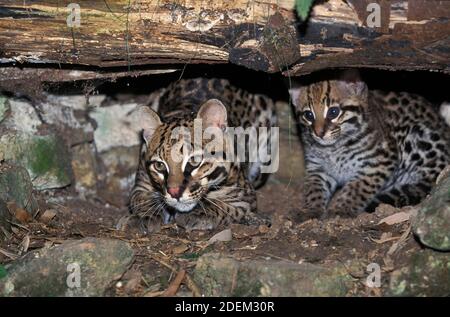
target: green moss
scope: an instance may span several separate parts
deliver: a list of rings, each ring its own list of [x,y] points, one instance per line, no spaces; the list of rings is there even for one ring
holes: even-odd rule
[[[56,147],[55,143],[51,140],[45,139],[40,139],[35,142],[33,150],[32,148],[33,155],[31,158],[30,166],[32,170],[35,174],[41,175],[45,174],[55,166],[58,165],[58,162],[53,154],[55,153]]]
[[[240,270],[237,275],[237,280],[236,287],[230,295],[233,297],[252,297],[261,296],[261,289],[264,287],[260,280],[252,278],[249,274],[244,271]]]
[[[65,152],[61,147],[59,140],[55,138],[40,138],[33,141],[30,153],[28,155],[29,165],[32,175],[37,176],[43,176],[49,174],[53,174],[60,183],[65,183],[70,182],[66,168],[67,165],[66,156],[58,155]]]
[[[0,279],[6,276],[7,274],[7,272],[4,266],[0,265]]]

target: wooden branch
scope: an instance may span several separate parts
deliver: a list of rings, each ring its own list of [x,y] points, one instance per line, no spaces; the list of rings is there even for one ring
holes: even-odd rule
[[[268,72],[277,72],[283,69],[285,75],[301,75],[328,67],[372,67],[388,69],[424,69],[450,72],[450,7],[445,1],[425,0],[330,0],[314,6],[307,25],[299,22],[294,11],[294,0],[181,0],[89,0],[79,1],[80,9],[79,28],[73,16],[78,16],[66,6],[74,0],[50,0],[44,1],[0,0],[0,64],[26,65],[33,63],[35,67],[53,68],[64,63],[67,69],[83,66],[96,67],[91,71],[112,76],[117,72],[139,71],[142,67],[157,64],[218,63],[230,62],[253,69]],[[381,7],[380,25],[373,27],[366,26],[369,15],[368,4],[376,1]],[[99,76],[87,72],[77,78],[88,78]]]

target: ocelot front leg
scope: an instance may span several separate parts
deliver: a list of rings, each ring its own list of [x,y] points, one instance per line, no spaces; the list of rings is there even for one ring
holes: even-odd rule
[[[300,207],[300,212],[296,219],[298,222],[302,222],[308,219],[322,217],[325,213],[327,204],[336,188],[337,184],[335,180],[331,176],[327,175],[321,167],[315,164],[306,162],[306,176],[302,192],[302,204]]]
[[[386,181],[392,169],[392,166],[379,166],[377,168],[361,171],[359,177],[347,183],[335,193],[327,207],[326,214],[328,216],[340,215],[346,217],[353,217],[366,210],[366,209],[374,199],[377,193],[379,193]]]

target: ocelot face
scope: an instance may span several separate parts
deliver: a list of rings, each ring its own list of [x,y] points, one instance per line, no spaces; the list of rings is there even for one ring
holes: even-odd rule
[[[318,82],[295,89],[290,90],[299,123],[305,127],[304,131],[310,135],[314,141],[322,145],[331,145],[343,137],[350,136],[355,133],[360,129],[363,119],[364,110],[367,105],[367,86],[362,82],[350,82],[339,80],[331,80]]]
[[[145,136],[147,149],[144,153],[144,160],[147,172],[154,188],[159,192],[160,196],[166,207],[169,206],[177,212],[184,213],[188,212],[201,203],[201,199],[207,199],[206,194],[211,190],[215,189],[227,178],[232,164],[226,161],[220,147],[213,147],[210,138],[202,138],[201,145],[194,146],[194,120],[180,119],[167,123],[160,122],[150,135]],[[214,117],[211,113],[220,113],[223,109],[217,104],[206,104],[210,113],[202,114],[212,116],[213,123],[207,117],[199,118],[203,121],[201,133],[208,127],[213,127],[218,144],[223,141],[223,128],[226,124],[226,118]],[[198,112],[201,116],[202,107]]]

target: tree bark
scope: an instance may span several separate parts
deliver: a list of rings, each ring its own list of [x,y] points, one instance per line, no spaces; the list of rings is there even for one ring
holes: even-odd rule
[[[74,69],[84,71],[77,74],[77,79],[90,79],[97,76],[106,77],[130,71],[138,72],[155,66],[194,63],[233,63],[257,70],[272,73],[282,71],[286,75],[296,76],[331,67],[370,67],[397,70],[410,70],[423,69],[450,72],[450,7],[447,1],[429,0],[390,1],[384,0],[332,0],[321,2],[313,7],[309,21],[305,23],[298,21],[294,9],[294,0],[219,0],[215,1],[191,0],[126,0],[80,1],[80,18],[78,27],[76,13],[67,7],[72,1],[46,1],[0,0],[0,65],[28,67],[32,63],[33,70],[21,73],[24,78],[40,76],[35,68],[57,69],[58,76],[47,76],[46,81],[54,81],[59,79],[72,80]],[[380,24],[374,23],[369,4],[375,2],[380,5]],[[17,70],[13,68],[2,68],[3,81],[11,74],[19,76]]]

